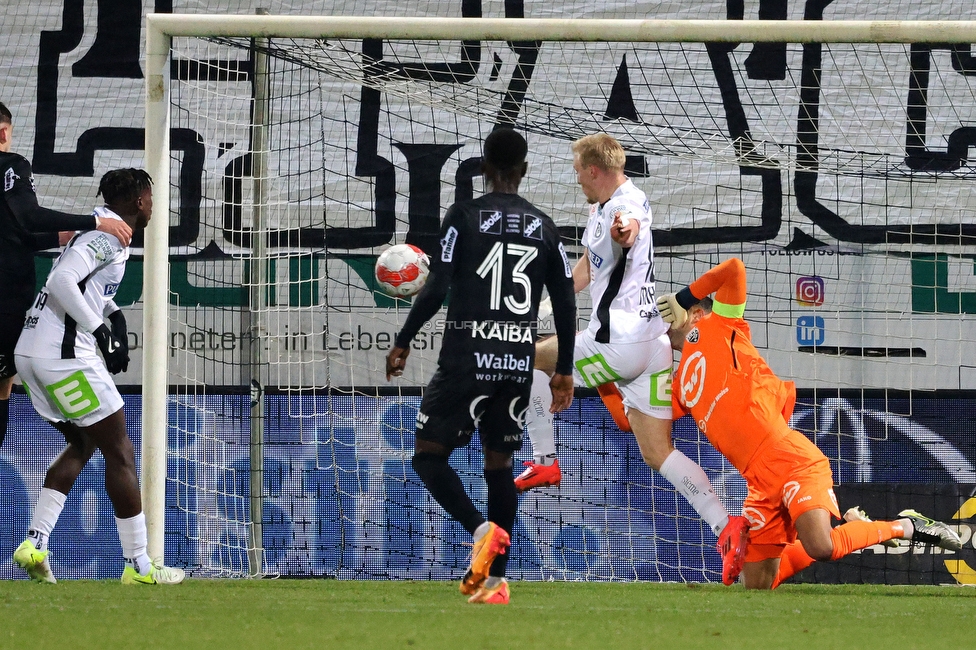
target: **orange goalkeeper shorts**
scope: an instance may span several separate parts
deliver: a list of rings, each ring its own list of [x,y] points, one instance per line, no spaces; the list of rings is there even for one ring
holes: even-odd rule
[[[804,513],[816,509],[823,509],[840,519],[839,508],[832,488],[833,482],[829,461],[820,450],[800,433],[793,431],[790,435],[761,451],[757,457],[751,460],[745,474],[748,487],[748,494],[743,505],[743,515],[750,521],[750,542],[745,561],[754,562],[780,556],[784,547],[796,540],[795,520]]]

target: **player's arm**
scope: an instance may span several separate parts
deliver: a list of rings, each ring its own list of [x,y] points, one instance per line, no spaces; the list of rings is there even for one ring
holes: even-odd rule
[[[31,233],[32,250],[37,251],[41,251],[59,247],[61,244],[60,234],[56,232],[47,232],[45,233]]]
[[[554,326],[556,333],[558,348],[555,373],[549,383],[553,397],[551,412],[556,413],[568,408],[572,402],[573,390],[572,370],[575,339],[576,310],[574,286],[575,282],[575,272],[570,270],[564,247],[558,239],[558,234],[554,232],[555,244],[547,257],[549,261],[546,279],[546,285],[552,305]]]
[[[32,173],[30,165],[26,160],[20,158],[8,169],[7,175],[13,182],[4,184],[6,202],[11,212],[24,230],[31,233],[56,233],[60,231],[98,230],[114,236],[126,247],[131,240],[132,229],[121,220],[109,219],[99,219],[93,215],[76,215],[42,207],[38,204],[36,195],[31,181]]]
[[[737,258],[730,258],[709,270],[689,285],[676,293],[662,296],[657,301],[662,318],[667,322],[681,325],[684,321],[687,310],[708,295],[715,294],[711,313],[728,318],[742,318],[745,309],[746,297],[746,271],[743,262]]]
[[[52,271],[46,284],[47,291],[76,323],[86,331],[93,332],[104,324],[101,315],[94,312],[84,299],[79,284],[99,267],[99,262],[92,256],[72,246],[65,251]]]
[[[441,265],[432,265],[428,278],[424,286],[416,296],[406,320],[395,340],[397,347],[407,347],[424,323],[434,316],[443,304],[450,288],[453,271],[453,267],[445,268]]]
[[[410,352],[410,343],[419,330],[428,320],[434,316],[443,304],[450,288],[453,269],[432,265],[428,278],[424,286],[416,296],[405,323],[395,338],[394,346],[387,355],[386,376],[388,382],[392,376],[401,376]]]
[[[589,285],[590,279],[590,268],[588,255],[588,251],[584,248],[583,255],[578,259],[571,272],[573,283],[573,289],[574,293],[579,293]],[[540,304],[538,316],[539,320],[547,318],[551,315],[553,310],[551,298],[547,296]]]
[[[746,270],[742,261],[738,258],[730,258],[709,270],[687,287],[687,291],[695,298],[692,304],[705,297],[714,293],[713,313],[730,318],[741,318],[744,311],[747,296],[746,289]],[[679,301],[681,295],[679,291]]]
[[[624,206],[620,206],[612,211],[612,219],[610,227],[610,233],[612,240],[625,249],[632,247],[638,236],[641,228],[640,219],[634,217],[630,211]]]
[[[79,287],[87,278],[107,261],[88,246],[76,247],[72,246],[65,251],[52,271],[45,286],[48,292],[64,310],[80,327],[94,335],[105,360],[107,369],[114,374],[125,370],[128,364],[128,351],[104,323],[102,315],[93,311],[85,300]]]
[[[109,320],[112,334],[118,341],[125,353],[125,358],[122,369],[123,372],[127,371],[129,358],[128,338],[127,323],[124,314],[114,301],[110,299],[107,302],[103,311],[104,316]]]
[[[590,282],[590,270],[589,253],[588,249],[584,247],[582,256],[577,261],[572,270],[573,284],[574,292],[578,293],[588,286]]]
[[[440,236],[441,249],[432,260],[427,280],[420,292],[416,296],[403,326],[394,341],[394,346],[387,355],[386,372],[386,379],[402,374],[410,349],[410,343],[423,325],[437,313],[446,298],[452,282],[455,266],[455,259],[458,254],[458,229],[454,224],[455,214],[452,208],[446,213]]]
[[[121,309],[113,300],[109,299],[106,303],[103,313],[104,317],[108,319],[111,325],[113,333],[121,341],[127,345],[127,324],[125,320],[124,314]]]

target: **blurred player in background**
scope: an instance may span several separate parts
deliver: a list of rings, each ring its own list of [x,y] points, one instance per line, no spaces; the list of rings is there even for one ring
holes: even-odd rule
[[[599,391],[620,429],[633,432],[645,463],[665,477],[688,501],[719,537],[719,550],[723,557],[723,578],[727,585],[734,581],[742,564],[747,526],[744,517],[731,517],[701,467],[672,445],[671,433],[671,380],[673,355],[667,334],[668,327],[659,316],[654,297],[655,284],[650,204],[646,196],[625,174],[625,151],[615,139],[602,132],[581,138],[573,143],[574,167],[580,187],[591,207],[583,238],[584,253],[573,269],[574,291],[589,287],[594,305],[587,329],[576,335],[574,357],[576,380]],[[515,483],[520,490],[560,483],[561,474],[555,455],[554,428],[545,390],[556,358],[552,339],[539,343],[527,429],[535,457]]]
[[[682,352],[673,393],[674,418],[690,413],[700,429],[746,480],[749,492],[742,508],[752,527],[742,575],[746,588],[771,589],[817,560],[835,560],[860,549],[901,537],[954,550],[962,548],[959,536],[945,524],[927,518],[912,510],[904,510],[896,521],[870,521],[853,507],[845,517],[846,523],[831,529],[831,517],[840,517],[828,458],[808,438],[788,426],[796,398],[794,383],[778,379],[751,342],[750,327],[743,318],[746,299],[746,270],[740,259],[732,258],[714,267],[678,293],[665,295],[657,300],[663,319],[672,325],[669,334],[673,348]]]
[[[489,192],[479,198],[453,204],[445,214],[440,235],[440,251],[433,258],[429,279],[417,297],[386,361],[386,379],[402,374],[414,335],[436,313],[451,292],[438,368],[424,394],[417,417],[415,451],[411,465],[442,508],[472,534],[474,544],[470,566],[459,587],[472,603],[508,604],[510,594],[505,576],[511,534],[518,510],[512,466],[513,452],[520,449],[532,375],[538,307],[544,285],[551,296],[556,333],[553,345],[554,373],[546,388],[552,413],[568,408],[572,400],[572,346],[575,324],[575,305],[571,269],[556,228],[550,218],[516,193],[526,170],[527,143],[516,131],[506,128],[494,130],[485,140],[482,169]],[[454,449],[467,445],[478,428],[484,452],[484,475],[487,485],[487,520],[474,505],[448,460]]]
[[[24,157],[11,152],[13,131],[12,114],[5,104],[0,103],[0,172],[3,176],[3,193],[0,199],[0,284],[4,288],[0,293],[0,446],[4,441],[9,418],[9,400],[15,371],[14,362],[14,350],[23,327],[26,312],[30,307],[36,291],[34,251],[59,246],[58,232],[96,229],[113,235],[127,246],[131,237],[131,228],[125,223],[112,219],[101,219],[96,215],[73,215],[39,207],[35,191],[31,163]]]
[[[184,571],[155,564],[147,555],[147,535],[132,444],[126,430],[123,401],[109,373],[116,374],[128,368],[127,330],[124,316],[112,299],[122,280],[130,250],[114,235],[91,231],[74,237],[53,267],[26,320],[15,354],[19,374],[37,412],[63,433],[68,445],[49,467],[32,516],[27,538],[14,552],[14,562],[38,582],[56,582],[49,563],[48,541],[72,486],[96,448],[101,451],[105,462],[105,489],[113,505],[124,559],[123,584],[176,584],[184,579]],[[100,220],[122,220],[132,228],[144,228],[152,215],[151,178],[141,169],[116,169],[103,175],[98,192],[104,197],[105,207],[94,210]],[[95,352],[99,348],[105,361]]]

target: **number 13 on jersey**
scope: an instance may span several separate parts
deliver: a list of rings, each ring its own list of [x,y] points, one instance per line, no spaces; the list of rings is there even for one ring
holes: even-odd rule
[[[485,278],[491,275],[491,281],[489,303],[492,310],[499,310],[503,300],[507,309],[517,315],[523,315],[529,312],[531,305],[531,279],[525,273],[526,268],[538,256],[538,249],[531,246],[509,243],[496,242],[475,272],[481,277]],[[504,268],[504,259],[507,254],[517,257],[512,273],[513,282],[523,287],[524,291],[523,299],[519,299],[512,295],[508,295],[502,298],[502,283]]]

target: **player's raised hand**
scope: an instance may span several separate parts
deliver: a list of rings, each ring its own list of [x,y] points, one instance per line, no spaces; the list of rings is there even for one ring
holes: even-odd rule
[[[671,324],[673,328],[679,328],[683,326],[687,320],[687,312],[678,302],[675,293],[668,293],[657,298],[656,303],[661,316],[664,321]]]
[[[130,226],[120,219],[108,218],[97,219],[96,230],[115,236],[124,247],[130,244],[132,236],[132,230]]]
[[[394,346],[388,354],[386,360],[386,378],[389,382],[392,376],[398,377],[402,375],[406,364],[406,360],[410,353],[410,350]]]
[[[640,221],[630,218],[625,214],[619,212],[614,215],[610,230],[611,238],[623,248],[628,248],[632,246],[638,235],[640,230]]]
[[[556,373],[552,377],[549,383],[553,398],[550,412],[554,414],[563,411],[571,405],[573,397],[573,380],[572,375],[565,375]]]

